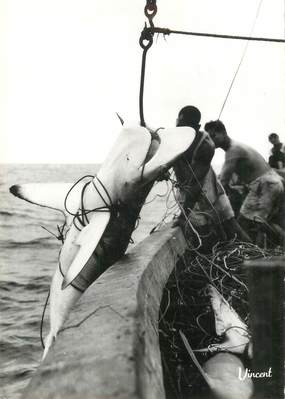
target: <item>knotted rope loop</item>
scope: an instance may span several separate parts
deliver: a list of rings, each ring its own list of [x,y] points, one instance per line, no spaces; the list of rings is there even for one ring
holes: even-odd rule
[[[153,43],[153,33],[151,29],[152,28],[147,28],[146,25],[141,33],[141,35],[139,41],[139,43],[142,49],[147,51],[152,45]]]

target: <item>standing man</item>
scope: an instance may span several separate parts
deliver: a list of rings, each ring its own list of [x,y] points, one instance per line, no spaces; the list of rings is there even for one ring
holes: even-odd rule
[[[197,107],[191,106],[186,106],[179,111],[176,126],[189,126],[195,130],[195,136],[194,140],[190,146],[175,163],[173,168],[176,176],[179,187],[184,211],[187,216],[189,210],[193,209],[197,201],[201,194],[201,190],[206,176],[210,169],[210,165],[215,151],[215,146],[208,134],[200,131],[200,126],[201,114]]]
[[[179,111],[176,126],[189,126],[195,130],[195,139],[187,150],[178,159],[173,166],[179,189],[181,209],[181,213],[176,224],[179,224],[186,228],[189,220],[195,219],[195,213],[208,213],[214,222],[216,229],[220,231],[223,240],[230,239],[236,236],[245,241],[250,241],[249,237],[242,230],[234,218],[234,212],[222,186],[218,181],[214,171],[211,167],[211,163],[215,150],[215,146],[208,134],[200,130],[200,126],[201,114],[198,108],[191,106],[185,106]]]
[[[269,164],[272,168],[278,169],[281,169],[285,167],[285,148],[284,144],[280,141],[278,134],[274,133],[271,133],[268,137],[269,142],[274,146],[270,149]]]
[[[237,142],[231,139],[228,135],[225,126],[220,120],[206,122],[205,129],[209,134],[215,144],[215,148],[222,148],[225,152],[225,161],[220,175],[220,179],[226,191],[233,173],[237,174],[241,182],[248,185],[248,193],[241,207],[238,221],[247,232],[253,228],[253,235],[257,243],[261,246],[262,240],[262,229],[260,229],[262,223],[268,223],[279,210],[282,199],[282,195],[284,191],[282,179],[267,163],[263,157],[254,149],[242,143]]]

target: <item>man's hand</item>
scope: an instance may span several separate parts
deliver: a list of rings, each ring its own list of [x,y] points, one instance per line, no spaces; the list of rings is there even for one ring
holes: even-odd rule
[[[165,181],[169,180],[169,179],[171,175],[168,169],[169,168],[165,166],[161,168],[161,171],[158,176],[156,180],[158,181],[162,181],[166,180]]]
[[[187,222],[187,221],[184,216],[185,215],[180,214],[180,215],[175,217],[172,224],[172,228],[179,227],[183,229],[184,230],[186,226]]]

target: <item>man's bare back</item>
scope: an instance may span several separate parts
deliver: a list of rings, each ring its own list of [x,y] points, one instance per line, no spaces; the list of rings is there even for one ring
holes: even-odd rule
[[[240,143],[231,139],[229,146],[225,152],[225,162],[222,169],[220,177],[222,184],[226,186],[229,182],[234,172],[239,176],[241,181],[246,184],[250,183],[263,174],[270,170],[270,168],[263,157],[254,149],[242,143]]]
[[[255,149],[231,139],[228,134],[224,125],[220,120],[207,122],[205,128],[214,142],[216,148],[222,148],[225,152],[225,162],[222,169],[221,176],[221,182],[227,190],[231,178],[234,173],[238,175],[241,182],[247,185],[248,192],[239,211],[238,221],[245,230],[251,233],[251,239],[259,245],[263,245],[263,231],[260,225],[269,223],[278,214],[284,191],[283,181],[279,175],[270,167],[262,156]]]

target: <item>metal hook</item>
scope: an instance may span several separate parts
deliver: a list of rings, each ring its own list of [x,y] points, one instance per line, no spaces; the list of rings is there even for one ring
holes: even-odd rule
[[[157,12],[157,7],[155,3],[150,3],[146,5],[144,9],[145,16],[147,17],[150,25],[150,27],[154,27],[153,21],[152,21]]]

